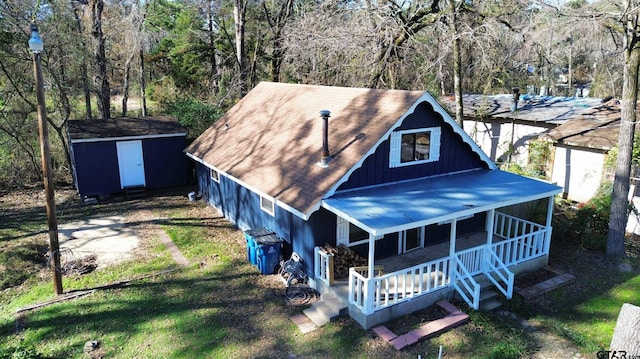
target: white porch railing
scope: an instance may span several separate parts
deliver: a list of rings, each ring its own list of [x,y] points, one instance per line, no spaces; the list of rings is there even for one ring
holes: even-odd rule
[[[483,272],[484,262],[484,250],[485,246],[483,245],[456,252],[455,254],[462,264],[470,274],[472,276],[476,275]]]
[[[507,299],[511,299],[513,295],[514,279],[514,274],[507,267],[501,259],[493,251],[486,247],[484,255],[487,266],[484,272],[485,276],[493,283],[495,287],[503,293]]]
[[[446,257],[400,270],[395,272],[374,277],[369,281],[365,273],[361,273],[350,267],[349,282],[349,302],[357,307],[364,313],[371,313],[397,304],[425,294],[448,286],[450,282],[449,272],[450,260]],[[366,298],[373,298],[368,302]],[[373,297],[368,297],[370,292]]]
[[[351,268],[349,274],[349,303],[357,308],[365,314],[370,314],[377,311],[447,287],[453,287],[474,310],[479,308],[480,286],[472,277],[483,272],[495,286],[508,298],[512,298],[513,292],[514,274],[507,268],[520,263],[549,253],[551,228],[546,228],[539,224],[501,213],[496,212],[494,223],[494,235],[505,239],[490,245],[483,245],[456,252],[454,256],[449,256],[369,279],[366,272],[359,272]]]
[[[464,263],[460,259],[458,255],[453,256],[452,279],[453,286],[460,295],[470,306],[476,310],[479,310],[480,288],[480,284],[475,281],[472,274],[467,270]]]
[[[551,227],[546,228],[539,224],[501,213],[496,212],[494,223],[494,235],[500,236],[507,239],[493,244],[492,245],[492,250],[502,261],[507,266],[515,265],[534,258],[548,254],[550,245],[550,239]]]
[[[334,255],[325,251],[322,247],[315,247],[314,250],[315,259],[314,262],[314,274],[316,279],[324,282],[329,285],[333,285],[334,277],[334,267],[333,263],[334,259]]]

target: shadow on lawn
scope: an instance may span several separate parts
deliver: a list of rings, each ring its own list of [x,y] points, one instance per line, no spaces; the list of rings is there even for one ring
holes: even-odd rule
[[[283,287],[276,286],[246,269],[246,262],[233,262],[218,271],[221,275],[187,277],[193,272],[189,271],[164,278],[159,277],[131,283],[123,287],[99,291],[85,298],[46,307],[27,313],[24,320],[24,329],[30,331],[29,340],[36,342],[54,340],[65,352],[59,355],[68,356],[79,355],[86,340],[99,340],[108,357],[118,353],[128,353],[145,357],[201,357],[225,351],[238,346],[248,348],[239,353],[246,353],[247,357],[258,357],[261,351],[271,353],[286,349],[286,337],[273,336],[282,331],[282,326],[290,325],[289,317],[292,308],[285,307],[283,296]],[[11,333],[14,329],[7,324],[0,330],[4,333]],[[234,274],[224,274],[233,268]],[[242,266],[245,270],[238,271]]]
[[[556,241],[552,243],[549,264],[555,268],[574,275],[576,279],[567,285],[530,299],[525,305],[529,316],[542,316],[556,320],[560,323],[585,326],[589,323],[615,323],[622,302],[615,292],[615,288],[636,277],[640,266],[637,255],[633,255],[623,261],[632,265],[634,271],[624,272],[619,269],[621,261],[607,258],[602,251],[586,250],[573,243]],[[608,348],[612,333],[601,333],[597,343],[581,334],[564,328],[553,328],[561,335],[587,350],[595,352],[600,347]],[[640,305],[640,297],[636,296],[632,304]]]

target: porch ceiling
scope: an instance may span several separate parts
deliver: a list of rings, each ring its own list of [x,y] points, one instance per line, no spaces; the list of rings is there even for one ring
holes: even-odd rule
[[[420,179],[336,193],[331,197],[323,200],[323,206],[332,212],[344,218],[375,236],[381,236],[385,234],[445,221],[493,209],[549,197],[559,193],[562,188],[556,185],[498,170],[476,170],[449,175]]]

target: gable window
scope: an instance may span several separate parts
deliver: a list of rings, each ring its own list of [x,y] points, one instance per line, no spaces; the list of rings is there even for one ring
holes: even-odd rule
[[[220,181],[220,176],[218,171],[214,169],[210,169],[210,178],[215,182],[219,183]]]
[[[264,196],[260,196],[260,206],[262,210],[268,213],[273,216],[275,212],[275,203],[273,199]]]
[[[441,129],[438,127],[397,131],[392,132],[390,139],[390,168],[438,161],[440,154],[440,145]]]

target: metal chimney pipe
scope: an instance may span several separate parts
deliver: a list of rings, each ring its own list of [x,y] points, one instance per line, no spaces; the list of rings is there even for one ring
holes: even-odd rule
[[[511,106],[511,112],[516,112],[520,95],[520,89],[517,87],[513,87],[512,90],[513,94],[513,98]]]
[[[323,121],[323,138],[322,153],[322,157],[320,162],[320,166],[325,167],[327,166],[330,159],[330,156],[328,142],[328,120],[330,116],[330,110],[320,110],[320,114]]]

